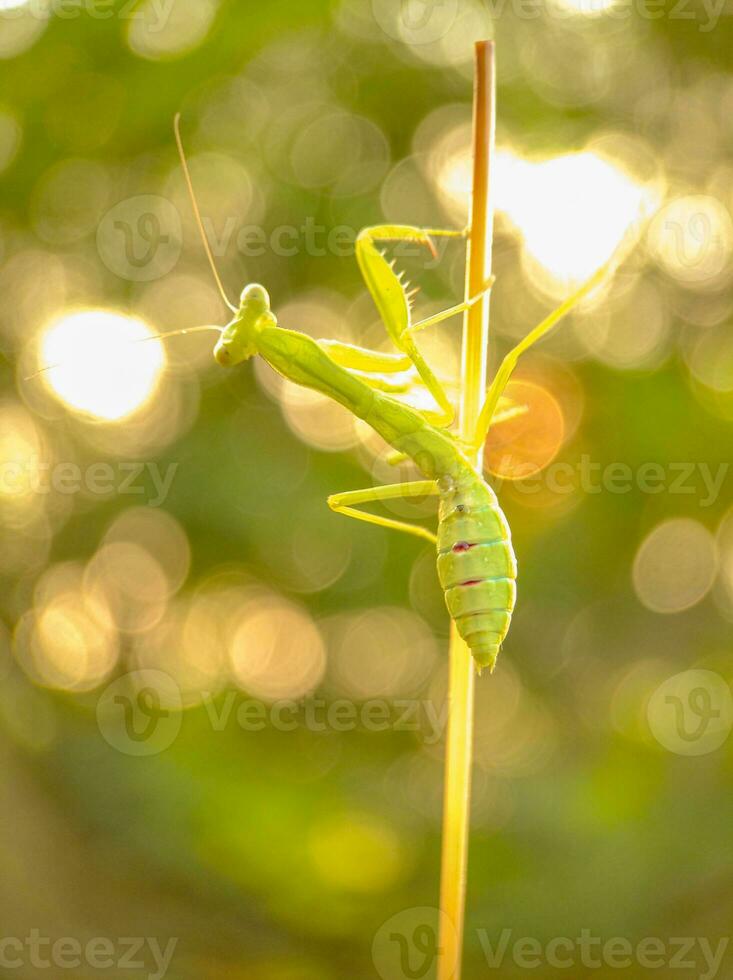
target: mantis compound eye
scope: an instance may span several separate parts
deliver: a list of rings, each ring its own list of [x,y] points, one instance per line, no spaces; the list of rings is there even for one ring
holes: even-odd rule
[[[226,344],[220,341],[216,345],[214,351],[214,357],[217,363],[222,366],[231,366],[232,362],[231,354]]]
[[[230,345],[223,338],[218,340],[214,349],[214,360],[223,367],[231,367],[234,362]]]

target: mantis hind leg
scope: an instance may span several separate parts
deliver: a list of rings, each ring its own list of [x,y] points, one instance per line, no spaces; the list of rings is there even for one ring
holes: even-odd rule
[[[418,536],[433,543],[437,540],[436,535],[422,526],[374,514],[356,509],[356,505],[392,499],[437,495],[439,491],[435,481],[417,481],[412,483],[388,485],[334,494],[328,497],[328,506],[335,512],[365,522]]]

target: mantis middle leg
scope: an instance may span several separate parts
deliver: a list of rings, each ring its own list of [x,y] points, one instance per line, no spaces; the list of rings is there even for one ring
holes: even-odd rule
[[[410,389],[415,379],[409,375],[414,372],[414,366],[406,355],[373,350],[333,340],[324,339],[318,341],[319,347],[338,365],[348,369],[351,374],[371,387],[390,394],[406,393]]]
[[[332,340],[325,339],[318,341],[319,346],[325,351],[334,362],[345,368],[362,372],[377,372],[383,374],[391,374],[407,371],[413,366],[411,360],[406,354],[377,351],[359,346]]]
[[[420,537],[433,543],[437,540],[435,534],[419,525],[357,510],[355,505],[393,499],[437,495],[439,491],[435,481],[416,481],[411,483],[388,485],[334,494],[328,497],[328,505],[334,512],[343,514],[352,518],[379,526],[401,531]]]

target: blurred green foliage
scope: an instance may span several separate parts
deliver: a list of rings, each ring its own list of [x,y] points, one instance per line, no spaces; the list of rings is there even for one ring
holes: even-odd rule
[[[232,720],[214,731],[211,703],[189,707],[173,745],[148,758],[125,756],[101,736],[95,712],[102,685],[76,693],[35,682],[9,639],[35,600],[34,587],[55,563],[92,560],[114,516],[144,501],[117,495],[108,500],[76,499],[49,523],[48,552],[22,551],[3,565],[2,608],[8,629],[0,704],[3,780],[0,906],[3,936],[133,936],[180,937],[169,976],[271,980],[377,976],[370,945],[381,924],[400,910],[436,904],[439,861],[441,748],[414,731],[277,730],[245,731]],[[476,796],[469,881],[466,977],[486,975],[479,930],[548,939],[589,930],[604,937],[724,936],[733,916],[730,840],[733,806],[730,740],[710,754],[688,756],[669,751],[649,734],[644,707],[658,684],[676,672],[703,667],[732,681],[733,538],[719,527],[731,502],[730,475],[709,507],[699,478],[694,493],[593,492],[536,507],[506,486],[501,490],[520,560],[519,605],[499,670],[478,684]],[[170,123],[179,110],[190,154],[220,153],[243,167],[251,183],[248,200],[264,230],[311,220],[329,229],[397,218],[387,186],[413,152],[419,123],[441,106],[470,119],[470,46],[480,28],[490,29],[489,7],[461,4],[461,32],[447,48],[404,44],[380,28],[369,3],[237,3],[228,0],[186,50],[143,56],[130,40],[133,22],[120,16],[51,16],[33,44],[13,55],[8,32],[16,21],[0,19],[2,104],[23,134],[0,182],[4,399],[30,398],[12,369],[44,320],[68,305],[123,309],[171,330],[154,285],[122,279],[103,264],[96,248],[96,225],[113,204],[135,195],[170,193],[185,212]],[[178,467],[164,509],[184,530],[192,557],[182,601],[215,575],[245,576],[305,610],[331,637],[340,616],[380,607],[411,609],[430,629],[419,661],[430,668],[400,689],[385,683],[386,700],[443,698],[447,623],[427,548],[330,514],[323,500],[329,492],[367,485],[364,447],[329,453],[297,435],[248,366],[225,376],[199,360],[190,372],[178,361],[167,384],[180,386],[188,420],[167,437],[119,455]],[[638,4],[623,18],[558,15],[543,6],[538,19],[525,19],[509,4],[494,21],[499,53],[499,141],[546,153],[567,152],[606,130],[640,139],[664,175],[668,194],[710,195],[730,209],[733,154],[729,13],[705,33],[705,7],[690,4],[696,19],[646,18]],[[599,464],[704,463],[714,471],[730,461],[733,376],[715,390],[695,377],[695,351],[705,330],[730,351],[730,275],[692,289],[642,251],[637,263],[664,313],[664,330],[641,358],[595,356],[568,326],[531,364],[552,389],[570,375],[583,418],[558,457],[574,465],[584,452]],[[244,256],[231,247],[219,262],[231,293],[251,279],[266,283],[287,327],[308,301],[334,320],[352,315],[370,343],[376,336],[353,258],[337,254]],[[691,608],[664,615],[641,602],[631,572],[642,541],[661,521],[684,516],[718,536],[718,581]],[[297,128],[340,111],[368,120],[385,141],[367,161],[374,173],[338,193],[339,166],[324,182],[297,180]],[[493,359],[550,299],[513,295],[520,248],[505,224],[499,224]],[[51,167],[80,158],[101,166],[103,191],[87,228],[77,215],[86,187],[74,186],[67,210],[53,213],[42,189]],[[114,441],[99,449],[75,417],[61,409],[36,422],[73,459],[115,461]],[[461,286],[460,254],[451,252],[440,270],[412,269],[424,302],[449,303]],[[223,322],[188,215],[183,254],[174,275],[190,275],[213,322]],[[343,568],[311,588],[292,556],[344,557]],[[110,680],[135,665],[136,635],[125,636]],[[21,530],[10,516],[1,529],[3,550],[12,557]],[[404,194],[405,221],[424,220],[422,199]],[[351,696],[327,670],[321,697]],[[230,706],[231,678],[217,687],[216,712]],[[176,0],[184,26],[200,15]],[[431,221],[449,221],[436,194]],[[507,961],[502,977],[524,973]],[[651,972],[635,963],[625,977]]]

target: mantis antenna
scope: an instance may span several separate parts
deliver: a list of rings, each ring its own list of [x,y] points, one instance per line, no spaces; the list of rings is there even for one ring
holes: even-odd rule
[[[174,116],[174,129],[177,146],[186,182],[195,217],[205,251],[218,288],[223,300],[230,310],[236,313],[238,309],[229,300],[223,287],[206,234],[197,201],[189,168],[187,162],[180,133],[180,112]]]
[[[191,327],[182,328],[161,333],[152,334],[150,336],[129,341],[130,344],[142,343],[152,341],[159,341],[174,336],[182,335],[206,331],[213,331],[219,333],[223,333],[223,328],[215,325],[200,325]],[[32,380],[44,373],[58,367],[63,367],[62,363],[48,364],[22,379],[25,382]]]

